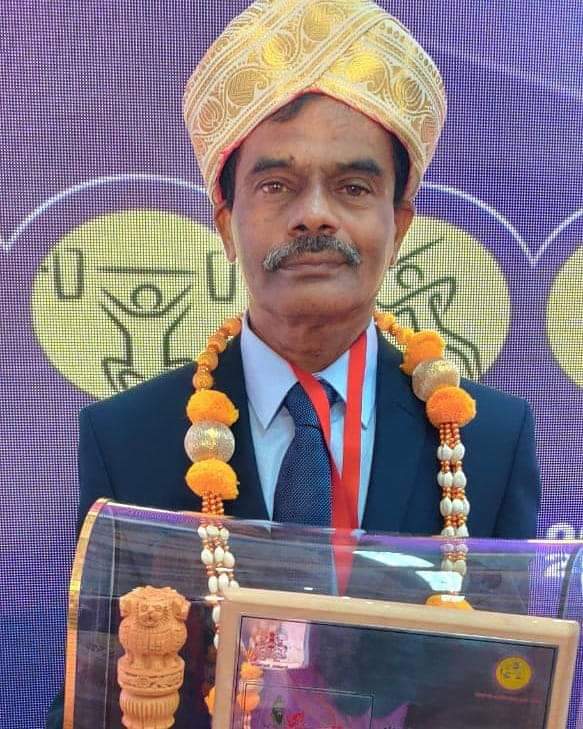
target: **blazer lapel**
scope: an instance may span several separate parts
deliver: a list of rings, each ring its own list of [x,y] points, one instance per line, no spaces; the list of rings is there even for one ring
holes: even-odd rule
[[[423,403],[417,399],[412,391],[410,379],[400,371],[401,354],[379,334],[376,399],[376,422],[373,458],[365,511],[362,526],[365,530],[390,532],[407,531],[407,518],[408,507],[414,493],[414,488],[423,450],[429,431]]]
[[[215,388],[227,394],[239,411],[239,419],[232,427],[235,440],[235,451],[230,463],[237,474],[239,481],[239,496],[232,504],[232,508],[227,507],[230,514],[238,518],[268,520],[268,515],[259,479],[249,419],[248,400],[245,385],[240,344],[240,337],[236,337],[220,357],[219,366],[215,372]]]

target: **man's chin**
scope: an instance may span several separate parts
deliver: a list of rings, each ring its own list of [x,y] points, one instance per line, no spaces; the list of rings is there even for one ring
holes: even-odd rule
[[[301,292],[297,290],[290,295],[282,293],[278,295],[276,307],[271,307],[284,318],[330,319],[336,319],[354,311],[358,306],[352,297],[347,295],[345,291],[334,289],[329,290],[327,286],[321,284],[308,291],[305,286]]]

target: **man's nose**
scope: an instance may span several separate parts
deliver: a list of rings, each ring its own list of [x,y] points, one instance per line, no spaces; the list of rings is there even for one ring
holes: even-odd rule
[[[334,235],[339,228],[339,223],[333,202],[330,198],[330,194],[323,184],[318,183],[307,187],[296,199],[290,212],[289,225],[289,231],[291,235],[297,235],[302,233]]]

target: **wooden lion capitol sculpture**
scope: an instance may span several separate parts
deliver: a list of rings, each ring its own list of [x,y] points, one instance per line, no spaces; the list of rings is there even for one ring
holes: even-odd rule
[[[174,716],[180,701],[179,693],[184,677],[184,660],[177,654],[186,641],[187,633],[185,622],[191,605],[184,597],[171,588],[155,588],[148,586],[134,589],[120,599],[120,609],[122,620],[119,631],[119,640],[126,653],[118,660],[118,682],[121,688],[120,705],[123,714],[122,723],[128,729],[168,729],[174,725]]]

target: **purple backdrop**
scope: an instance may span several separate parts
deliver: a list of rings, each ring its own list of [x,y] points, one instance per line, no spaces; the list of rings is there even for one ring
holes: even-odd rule
[[[209,210],[181,119],[181,93],[185,81],[203,51],[229,19],[249,4],[245,1],[88,2],[81,3],[5,0],[0,11],[1,85],[0,340],[0,467],[2,494],[0,521],[0,726],[39,727],[47,702],[62,681],[67,579],[74,546],[76,415],[81,406],[179,362],[197,352],[195,322],[201,331],[241,302],[241,283],[223,262],[209,227]],[[442,68],[449,92],[449,118],[444,137],[419,199],[420,224],[410,239],[400,267],[383,291],[380,303],[446,332],[449,346],[468,374],[529,400],[535,412],[544,492],[539,534],[555,538],[583,536],[583,314],[582,59],[583,6],[576,0],[557,0],[551,5],[534,0],[417,0],[380,3],[406,23]]]

